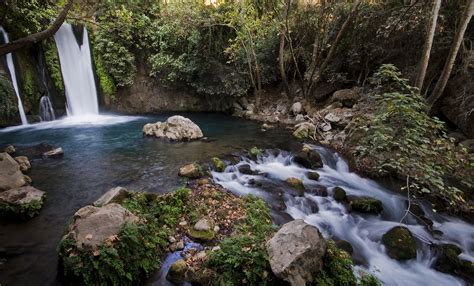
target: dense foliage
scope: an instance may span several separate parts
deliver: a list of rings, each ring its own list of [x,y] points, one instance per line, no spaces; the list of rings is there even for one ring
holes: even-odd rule
[[[472,188],[472,177],[473,157],[469,158],[465,150],[456,149],[452,141],[446,134],[446,128],[443,122],[435,117],[430,117],[427,113],[425,102],[417,90],[409,86],[396,67],[392,65],[383,65],[371,80],[375,86],[369,96],[370,103],[375,109],[373,119],[365,118],[359,121],[360,141],[356,143],[355,153],[357,164],[381,175],[396,174],[409,178],[409,187],[419,193],[433,193],[441,196],[453,206],[457,207],[466,201],[459,187]],[[448,183],[448,179],[454,177],[459,181],[457,186]]]

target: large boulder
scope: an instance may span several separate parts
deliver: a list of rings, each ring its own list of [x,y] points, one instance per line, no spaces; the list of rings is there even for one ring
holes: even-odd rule
[[[140,219],[117,203],[111,203],[100,207],[90,206],[86,206],[78,210],[74,215],[72,223],[69,226],[67,237],[74,240],[78,249],[89,248],[95,248],[99,246],[108,238],[119,234],[123,226],[126,222],[135,223]]]
[[[305,146],[302,150],[295,154],[293,158],[293,161],[298,164],[301,165],[306,168],[311,169],[322,168],[323,164],[320,154],[315,150],[309,147]]]
[[[166,122],[148,123],[143,128],[143,134],[146,136],[151,136],[159,138],[165,138],[174,141],[187,141],[199,139],[203,137],[203,134],[200,128],[193,122],[189,119],[181,116],[173,116],[168,118]]]
[[[292,285],[304,286],[308,282],[312,282],[316,274],[321,271],[323,264],[323,259],[326,253],[327,243],[317,228],[306,223],[302,220],[298,219],[285,224],[267,243],[267,249],[269,256],[271,268],[274,274],[278,277],[288,282]]]
[[[19,216],[19,218],[30,218],[38,215],[43,203],[46,196],[45,192],[39,190],[30,186],[27,186],[8,190],[0,193],[0,214],[11,215]]]
[[[5,153],[0,153],[0,191],[3,191],[15,188],[21,187],[27,183],[23,174],[20,169],[20,166],[17,161],[14,160],[9,154],[4,152]]]
[[[392,258],[398,260],[403,260],[416,259],[416,243],[410,231],[406,227],[398,226],[391,229],[382,236],[382,241],[386,248],[388,255]]]

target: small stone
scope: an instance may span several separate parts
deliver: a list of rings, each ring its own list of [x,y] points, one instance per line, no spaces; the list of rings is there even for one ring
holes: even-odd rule
[[[63,157],[64,153],[63,149],[61,147],[48,151],[42,154],[42,159],[51,158],[55,159]]]
[[[171,235],[168,239],[169,242],[172,243],[176,242],[176,238],[175,238],[172,236]]]
[[[293,104],[291,109],[293,114],[295,115],[299,114],[303,112],[303,107],[301,103],[302,102],[296,102]]]
[[[198,231],[207,231],[211,229],[213,224],[212,220],[211,220],[204,218],[202,219],[201,219],[194,225],[194,229]]]
[[[220,227],[217,225],[216,225],[213,230],[214,230],[214,232],[218,233],[220,231]]]
[[[182,221],[178,223],[180,224],[178,225],[182,226],[186,226],[187,225],[187,221]]]
[[[184,241],[182,240],[178,241],[176,244],[176,248],[177,250],[181,250],[184,249],[185,245],[184,246]]]
[[[311,171],[307,173],[307,175],[309,179],[317,181],[317,179],[318,181],[320,177],[319,173]]]
[[[200,251],[196,256],[197,259],[203,260],[207,257],[207,253],[204,251]]]
[[[295,121],[298,122],[304,122],[305,120],[304,116],[301,114],[297,114],[295,118]]]
[[[222,248],[220,246],[216,246],[212,248],[211,251],[218,251]]]

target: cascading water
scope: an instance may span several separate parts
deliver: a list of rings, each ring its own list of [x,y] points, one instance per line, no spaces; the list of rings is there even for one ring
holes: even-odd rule
[[[16,76],[14,64],[12,54],[8,53],[6,56],[7,65],[11,76],[11,78],[13,85],[18,101],[18,108],[22,124],[23,125],[27,125],[28,123],[25,113],[20,95]],[[7,33],[6,32],[3,27],[0,26],[0,30],[2,33],[4,38],[4,42],[7,43],[9,42],[9,38]]]
[[[224,173],[213,172],[214,180],[224,187],[239,195],[254,194],[262,197],[275,209],[283,208],[294,219],[303,219],[308,223],[317,226],[326,238],[334,238],[346,240],[353,246],[355,260],[363,263],[355,268],[371,272],[387,285],[464,285],[466,281],[437,271],[431,267],[436,258],[435,244],[449,243],[458,245],[463,251],[460,258],[474,262],[474,227],[464,221],[434,213],[429,207],[422,205],[425,216],[434,222],[433,229],[443,231],[437,233],[429,231],[410,214],[401,222],[406,212],[407,198],[389,191],[373,181],[359,176],[349,171],[347,163],[337,154],[319,146],[310,146],[318,151],[323,159],[324,166],[316,170],[320,175],[318,182],[307,178],[308,170],[292,162],[292,155],[282,151],[277,154],[267,152],[255,161],[245,158],[234,166],[229,166]],[[402,225],[408,228],[417,240],[417,258],[404,262],[395,261],[389,257],[381,240],[382,235],[393,227]],[[384,210],[381,215],[371,215],[349,212],[344,204],[338,202],[331,196],[336,185],[343,187],[350,196],[369,196],[380,200],[383,204]],[[307,190],[327,189],[330,196],[321,196],[309,190],[302,197],[290,190],[284,180],[290,177],[301,178]],[[239,172],[238,167],[246,163],[259,175],[246,175]]]
[[[97,94],[93,72],[87,29],[84,27],[82,46],[79,45],[74,34],[72,26],[65,22],[54,36],[58,50],[63,78],[66,92],[67,104],[67,112],[69,116],[98,115],[98,103]]]
[[[41,121],[50,121],[55,120],[55,115],[54,110],[52,104],[48,95],[46,95],[41,97],[40,101],[39,114],[41,118]]]

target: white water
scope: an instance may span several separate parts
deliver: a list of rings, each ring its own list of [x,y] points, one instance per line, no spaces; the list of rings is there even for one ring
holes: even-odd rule
[[[425,206],[422,206],[426,216],[434,221],[433,229],[440,230],[444,233],[441,237],[435,237],[410,216],[403,223],[399,223],[405,213],[406,198],[385,189],[374,181],[363,178],[349,171],[347,163],[340,156],[321,147],[312,146],[323,156],[324,167],[317,170],[320,175],[319,181],[309,180],[306,176],[308,170],[291,162],[291,155],[283,152],[276,155],[268,153],[254,161],[245,158],[235,166],[228,166],[225,173],[212,172],[217,183],[239,195],[253,194],[261,196],[271,204],[278,204],[280,191],[284,193],[283,198],[287,213],[294,219],[300,218],[317,227],[327,239],[333,237],[349,241],[354,249],[354,257],[365,262],[363,266],[355,267],[374,274],[386,285],[441,285],[465,285],[464,281],[456,277],[436,271],[430,267],[436,258],[434,251],[429,244],[453,243],[464,249],[461,258],[474,261],[474,227],[466,222],[449,217],[438,215]],[[406,262],[399,262],[388,257],[381,241],[382,235],[391,228],[399,225],[407,226],[417,240],[417,258]],[[336,202],[331,195],[335,186],[342,186],[349,195],[374,197],[383,202],[384,210],[381,215],[365,215],[348,212],[343,204]],[[323,186],[327,188],[329,193],[327,197],[318,196],[309,191],[301,198],[288,191],[284,180],[290,177],[302,178],[305,187],[309,190]],[[259,171],[262,175],[242,175],[236,167],[243,164],[249,164],[253,170]],[[316,203],[319,209],[315,214],[311,209],[311,203]],[[252,183],[252,179],[263,183],[258,187]]]
[[[50,121],[55,120],[55,115],[53,107],[51,102],[49,96],[46,95],[41,97],[40,102],[39,114],[41,118],[41,121]]]
[[[67,105],[67,112],[69,116],[99,115],[97,94],[93,72],[92,63],[87,30],[84,27],[82,46],[79,45],[74,35],[72,26],[65,22],[54,36],[59,55],[63,79],[66,91]]]
[[[27,125],[28,123],[25,113],[20,95],[16,76],[14,64],[11,52],[5,55],[7,56],[6,57],[7,64],[11,77],[11,78],[13,85],[18,101],[18,108],[22,124],[23,125]],[[7,33],[6,32],[3,27],[0,26],[0,30],[2,33],[4,38],[4,42],[7,43],[9,42],[9,38]]]

